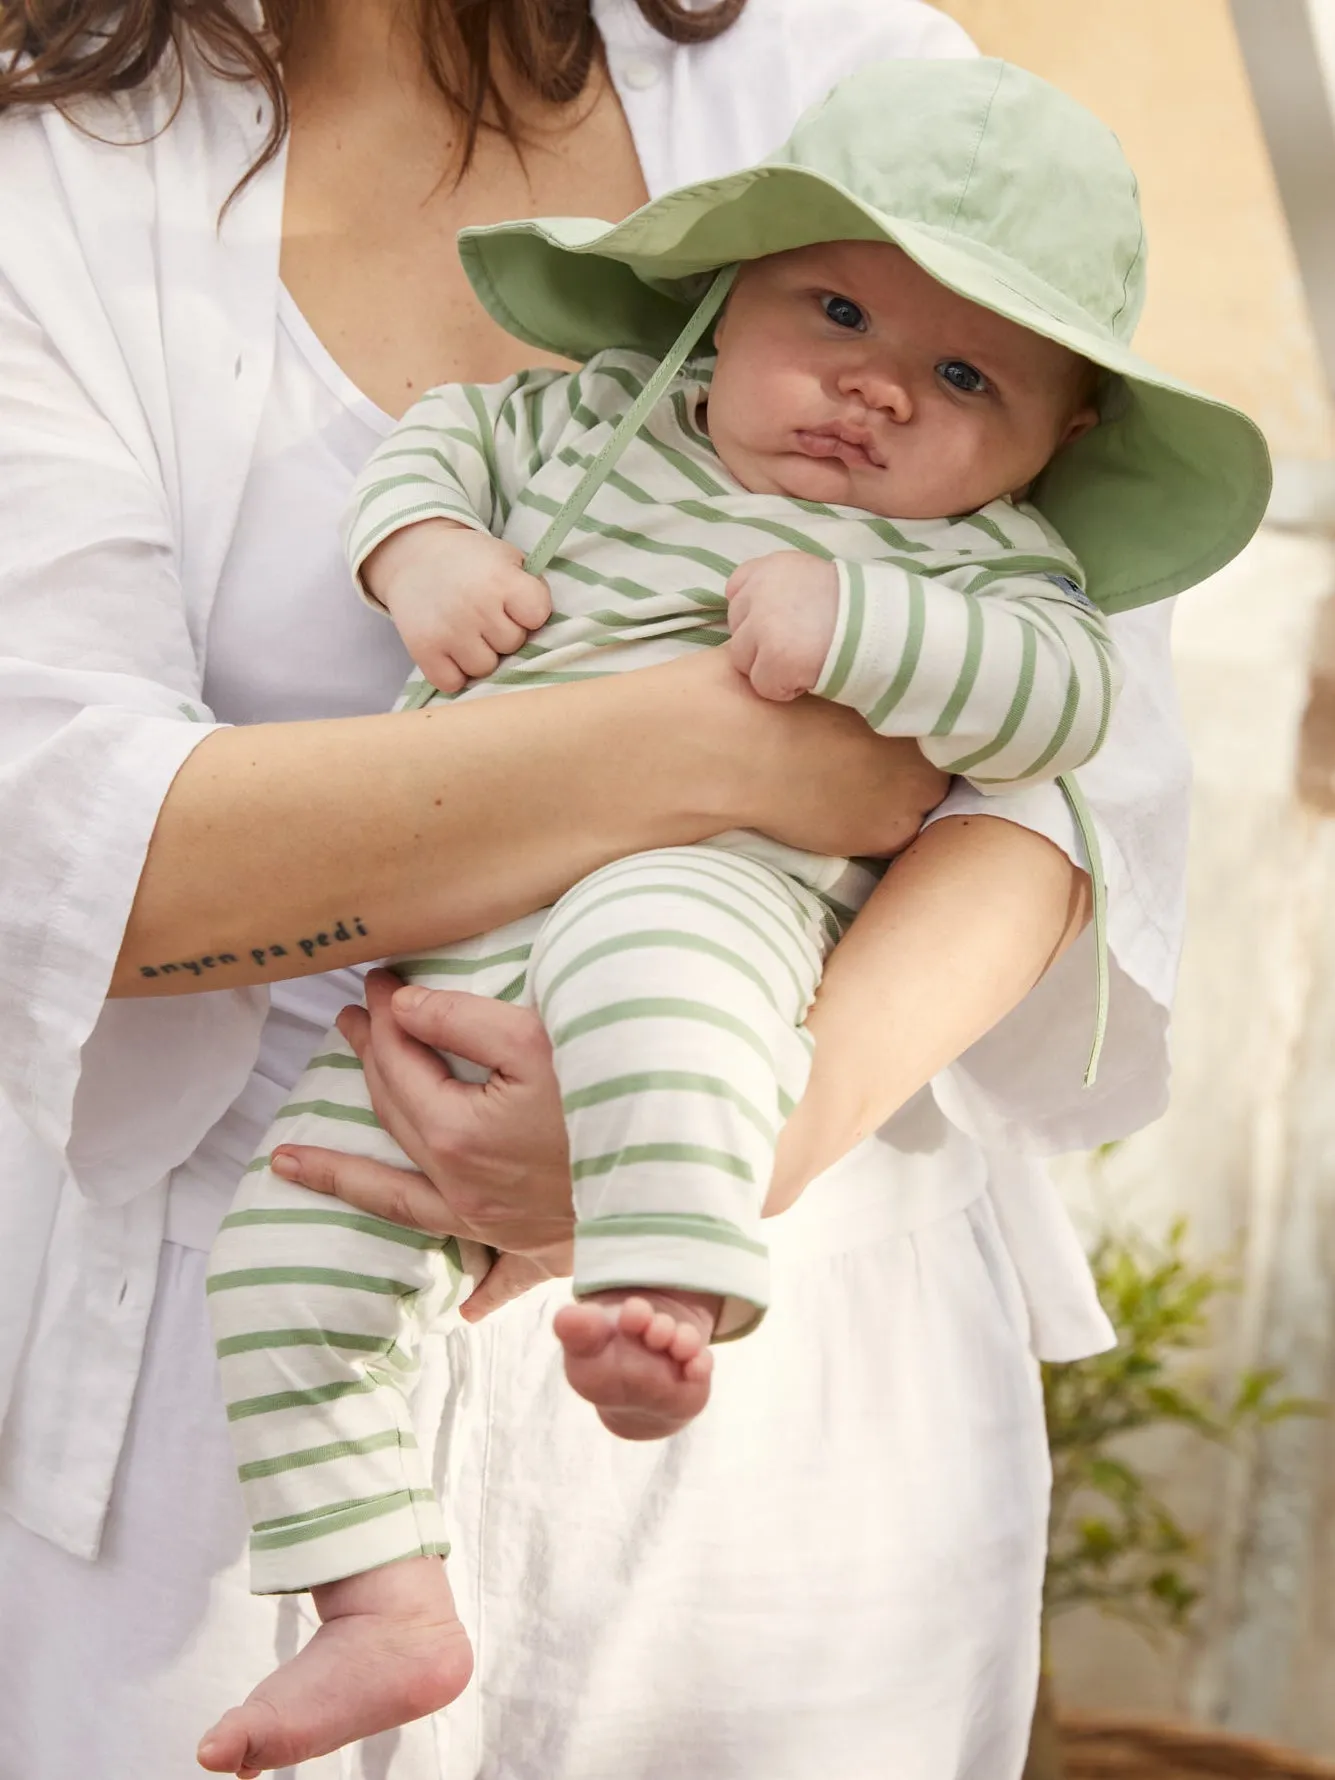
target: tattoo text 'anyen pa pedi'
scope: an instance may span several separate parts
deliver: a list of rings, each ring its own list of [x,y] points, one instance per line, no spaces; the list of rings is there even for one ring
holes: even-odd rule
[[[353,942],[355,937],[368,937],[368,930],[358,916],[349,923],[340,920],[331,929],[300,938],[287,945],[279,943],[249,948],[247,956],[256,967],[265,968],[273,961],[289,957],[294,950],[313,960],[319,950]],[[139,967],[141,976],[149,979],[188,973],[197,978],[209,972],[240,964],[242,958],[236,953],[224,951],[210,955],[202,955],[196,958]]]

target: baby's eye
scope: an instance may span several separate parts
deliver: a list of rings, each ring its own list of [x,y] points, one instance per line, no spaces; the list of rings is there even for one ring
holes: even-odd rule
[[[866,321],[863,311],[854,301],[838,295],[829,295],[822,298],[822,305],[828,318],[838,326],[858,331],[865,331]]]
[[[988,388],[987,379],[976,368],[965,361],[951,360],[942,362],[936,366],[937,374],[957,392],[969,394],[981,393]]]

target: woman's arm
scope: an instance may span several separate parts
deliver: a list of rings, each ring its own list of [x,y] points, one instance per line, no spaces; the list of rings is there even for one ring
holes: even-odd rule
[[[938,1072],[1012,1011],[1087,923],[1090,902],[1088,877],[1052,841],[1001,817],[961,816],[933,822],[897,861],[829,959],[807,1025],[817,1040],[809,1086],[781,1136],[767,1210],[773,1214],[793,1204],[808,1183],[876,1129]]]
[[[112,996],[149,995],[231,987],[322,971],[477,933],[543,905],[602,863],[646,848],[689,843],[734,826],[749,826],[819,852],[891,852],[907,843],[947,783],[914,747],[876,739],[857,716],[811,698],[786,709],[756,698],[716,650],[659,668],[415,713],[221,730],[197,746],[172,783],[153,834],[112,982]]]
[[[896,864],[832,955],[808,1022],[818,1038],[808,1091],[781,1136],[768,1214],[790,1207],[813,1177],[853,1148],[940,1070],[1015,1007],[1088,919],[1088,879],[1057,846],[1033,831],[1001,818],[965,816],[933,823]],[[365,1158],[312,1148],[275,1152],[275,1171],[364,1211],[434,1232],[466,1235],[508,1251],[464,1313],[475,1320],[543,1275],[568,1269],[571,1211],[568,1153],[547,1035],[535,1011],[483,1002],[465,993],[399,989],[385,972],[368,980],[368,1009],[345,1009],[339,1028],[361,1056],[377,1113],[421,1173],[408,1173]],[[452,1079],[438,1052],[465,1054],[494,1072],[482,1085]]]

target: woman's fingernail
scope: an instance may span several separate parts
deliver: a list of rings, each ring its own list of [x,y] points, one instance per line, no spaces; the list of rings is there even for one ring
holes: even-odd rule
[[[393,1005],[398,1011],[410,1012],[415,1010],[426,1000],[429,990],[414,986],[400,988],[393,996]]]
[[[271,1170],[281,1178],[291,1181],[299,1181],[301,1173],[299,1163],[294,1155],[278,1151],[273,1154],[270,1163]]]

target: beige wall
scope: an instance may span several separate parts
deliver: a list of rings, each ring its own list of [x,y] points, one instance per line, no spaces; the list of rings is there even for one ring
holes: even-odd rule
[[[1264,426],[1277,456],[1308,459],[1335,456],[1335,431],[1293,257],[1225,0],[938,0],[988,54],[1002,55],[1050,79],[1091,107],[1117,131],[1140,179],[1150,241],[1150,297],[1137,345],[1164,367],[1245,408]]]

